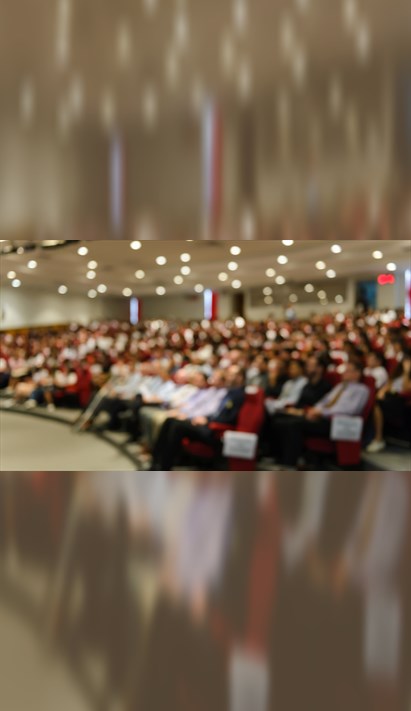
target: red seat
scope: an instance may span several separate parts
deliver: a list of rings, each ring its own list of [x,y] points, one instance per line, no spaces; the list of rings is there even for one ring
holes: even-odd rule
[[[321,454],[326,454],[335,455],[339,466],[354,466],[359,464],[361,460],[361,454],[362,442],[348,442],[344,441],[334,442],[327,438],[316,438],[307,438],[305,442],[305,446],[309,451]],[[370,395],[367,403],[361,416],[365,424],[370,416],[374,407],[376,393],[375,380],[371,377],[364,377],[363,383],[369,387],[370,391]]]
[[[248,433],[259,435],[263,424],[265,415],[264,404],[264,391],[259,389],[254,390],[250,389],[246,392],[246,397],[243,405],[240,411],[236,427],[216,424],[211,424],[210,427],[222,438],[225,431],[232,431]],[[185,452],[193,456],[203,459],[212,459],[215,455],[214,449],[210,446],[185,439],[183,445]],[[229,471],[255,471],[256,467],[256,459],[252,460],[229,458]]]
[[[339,372],[335,371],[327,371],[325,375],[325,379],[333,388],[337,385],[341,383],[342,377],[342,376]]]

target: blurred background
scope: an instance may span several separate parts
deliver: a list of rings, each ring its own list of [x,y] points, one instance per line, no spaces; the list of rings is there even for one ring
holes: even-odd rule
[[[9,711],[62,709],[99,710],[247,711],[308,710],[409,711],[411,702],[411,565],[410,525],[411,477],[405,473],[230,473],[226,472],[130,473],[6,473],[0,474],[0,660],[2,671],[0,705]]]
[[[408,0],[397,0],[392,8],[382,0],[212,0],[205,3],[200,0],[92,0],[21,0],[0,5],[0,236],[10,239],[77,238],[210,239],[334,238],[337,233],[342,239],[405,238],[411,234],[411,59],[410,40],[411,10]]]

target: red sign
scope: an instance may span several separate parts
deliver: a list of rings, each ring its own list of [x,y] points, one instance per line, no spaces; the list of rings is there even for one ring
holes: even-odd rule
[[[383,286],[386,285],[390,285],[395,284],[396,280],[395,281],[395,276],[391,274],[383,274],[379,275],[377,280],[379,285]]]

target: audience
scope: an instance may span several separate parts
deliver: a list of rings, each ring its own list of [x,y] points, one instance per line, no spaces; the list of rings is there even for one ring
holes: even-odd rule
[[[181,455],[181,440],[193,438],[211,445],[219,445],[209,425],[230,399],[232,367],[245,373],[242,396],[237,398],[226,422],[235,428],[244,397],[244,387],[262,388],[266,397],[267,420],[260,436],[260,452],[277,456],[280,465],[295,466],[302,453],[306,436],[328,436],[333,415],[361,415],[368,400],[368,390],[362,378],[374,379],[378,395],[374,416],[375,433],[369,448],[370,452],[380,452],[385,446],[385,430],[409,412],[409,375],[411,328],[403,313],[368,311],[359,313],[314,315],[309,319],[271,319],[261,322],[246,322],[242,319],[197,322],[157,321],[143,322],[136,327],[120,322],[95,322],[86,327],[73,324],[66,328],[45,329],[3,334],[0,341],[1,382],[6,405],[22,404],[26,407],[85,407],[99,393],[84,427],[127,431],[131,441],[136,441],[155,457],[151,465],[176,466]],[[164,441],[174,450],[170,459],[164,463]],[[289,452],[285,452],[284,438],[290,441]]]

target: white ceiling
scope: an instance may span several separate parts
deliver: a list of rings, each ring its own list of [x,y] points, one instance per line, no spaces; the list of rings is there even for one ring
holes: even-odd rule
[[[178,242],[144,241],[139,251],[133,251],[128,241],[96,241],[83,243],[73,243],[62,249],[46,250],[37,249],[24,254],[11,254],[1,258],[1,277],[3,286],[10,282],[6,274],[14,270],[22,283],[21,289],[30,288],[48,289],[55,294],[59,285],[66,285],[71,292],[85,295],[100,284],[108,286],[107,295],[120,295],[124,288],[129,288],[137,295],[153,294],[158,286],[164,286],[168,293],[183,293],[192,292],[197,284],[213,288],[229,288],[234,279],[239,279],[244,287],[262,287],[275,283],[275,278],[266,277],[266,269],[271,268],[288,281],[302,283],[324,281],[326,272],[316,269],[316,263],[320,260],[336,272],[337,278],[373,276],[386,271],[387,262],[395,262],[400,270],[411,267],[411,241],[341,241],[342,254],[333,254],[331,250],[332,242],[322,241],[303,242],[299,241],[288,247],[284,246],[281,241],[263,242],[214,242],[182,241]],[[184,253],[190,253],[191,274],[184,278],[184,283],[177,286],[173,280],[184,265],[180,257]],[[95,279],[87,279],[88,263],[93,259],[98,263]],[[240,246],[242,251],[240,256],[232,256],[229,249],[235,245]],[[228,272],[230,279],[225,283],[219,281],[218,274],[223,271]],[[238,262],[238,271],[230,272],[226,267],[230,261]],[[86,256],[79,256],[77,251],[80,246],[86,246],[90,250]],[[166,266],[157,266],[156,261],[157,256],[167,257]],[[286,265],[278,265],[277,258],[285,254],[289,260]],[[374,259],[372,255],[375,250],[379,250],[384,254],[381,260]],[[38,268],[32,269],[27,267],[29,260],[37,260]],[[135,275],[136,270],[144,270],[146,276],[140,280]]]

